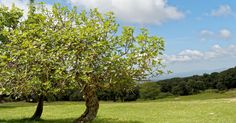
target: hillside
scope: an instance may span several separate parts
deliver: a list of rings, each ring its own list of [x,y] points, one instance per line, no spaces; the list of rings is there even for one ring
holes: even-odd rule
[[[189,76],[191,77],[178,78],[174,78],[158,81],[158,84],[160,84],[160,91],[166,93],[170,93],[176,95],[188,95],[195,94],[208,89],[216,89],[220,91],[228,90],[229,89],[236,88],[236,67],[220,72],[214,72],[210,74],[204,74],[200,76],[199,75]]]

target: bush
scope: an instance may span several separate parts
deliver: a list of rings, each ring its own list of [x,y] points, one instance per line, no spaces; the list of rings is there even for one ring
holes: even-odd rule
[[[140,97],[143,99],[151,99],[153,100],[157,98],[160,93],[160,87],[158,83],[152,82],[147,82],[140,85]]]

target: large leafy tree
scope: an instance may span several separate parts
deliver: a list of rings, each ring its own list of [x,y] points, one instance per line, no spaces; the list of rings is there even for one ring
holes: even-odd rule
[[[63,36],[67,35],[66,30],[63,25],[59,24],[60,18],[59,11],[55,5],[52,11],[50,12],[53,15],[46,15],[50,13],[46,9],[45,9],[44,5],[39,5],[36,13],[37,8],[33,5],[32,1],[29,7],[30,10],[28,14],[27,19],[19,21],[11,28],[7,27],[3,27],[2,34],[3,39],[1,54],[1,63],[2,67],[1,71],[2,79],[1,81],[2,89],[5,93],[7,92],[17,97],[25,95],[32,95],[36,98],[38,98],[38,104],[35,112],[31,119],[36,120],[40,118],[43,111],[43,101],[46,96],[51,93],[55,94],[64,90],[70,87],[69,82],[71,81],[66,82],[67,78],[65,76],[67,71],[66,70],[65,61],[63,55],[65,53],[61,47],[63,46],[61,42],[65,40]],[[23,12],[18,9],[14,8],[8,12],[13,11],[12,17],[16,17],[19,19]],[[4,7],[2,8],[7,10],[0,13],[4,16],[4,12],[9,11]],[[2,17],[3,19],[7,19],[11,13],[5,16],[7,17]],[[13,10],[17,11],[18,13],[14,12]]]
[[[9,64],[8,65],[8,60],[9,60],[7,56],[8,54],[9,56],[8,51],[6,47],[6,44],[10,42],[9,41],[8,37],[4,35],[6,31],[8,31],[12,30],[16,28],[19,22],[21,17],[23,16],[23,12],[19,9],[12,5],[12,7],[9,11],[9,8],[4,6],[0,6],[0,96],[5,93],[8,93],[7,89],[5,88],[7,83],[3,83],[3,81],[5,81],[7,76],[5,75],[7,74],[3,74]]]
[[[141,79],[144,79],[150,75],[153,74],[153,75],[163,73],[160,69],[161,65],[161,59],[156,59],[161,55],[164,48],[164,43],[163,39],[156,36],[150,36],[146,29],[142,29],[140,34],[135,35],[135,31],[133,27],[123,27],[123,30],[121,34],[117,33],[118,28],[118,24],[116,23],[114,15],[110,13],[103,15],[96,9],[86,13],[85,11],[81,12],[75,22],[76,30],[78,31],[75,36],[70,35],[78,40],[71,41],[69,46],[67,52],[70,52],[69,61],[71,68],[72,68],[69,73],[73,74],[75,82],[79,84],[83,91],[85,102],[86,100],[86,109],[84,113],[77,120],[78,123],[85,122],[91,122],[96,116],[99,106],[98,100],[96,94],[97,89],[102,88],[108,88],[117,83],[122,82],[134,82]]]
[[[47,96],[48,93],[62,91],[66,88],[73,87],[79,87],[83,92],[86,105],[86,111],[75,121],[78,123],[88,123],[95,119],[99,108],[99,102],[96,93],[98,89],[114,87],[120,83],[128,82],[132,83],[150,76],[162,73],[161,68],[162,66],[160,57],[164,49],[164,43],[163,39],[156,36],[150,36],[147,29],[141,29],[138,35],[133,27],[123,27],[122,32],[118,34],[118,25],[112,12],[104,14],[99,13],[97,9],[86,11],[79,11],[75,8],[70,10],[70,9],[56,5],[50,10],[42,5],[37,10],[37,14],[31,11],[27,19],[19,23],[15,29],[6,31],[5,35],[10,41],[6,46],[8,50],[7,55],[2,55],[12,64],[4,66],[9,68],[6,73],[10,73],[8,81],[13,88],[10,92],[15,92],[12,90],[23,93],[35,93],[40,97]],[[42,103],[37,104],[41,112],[32,118],[40,118],[42,111]],[[37,9],[31,6],[32,10]]]

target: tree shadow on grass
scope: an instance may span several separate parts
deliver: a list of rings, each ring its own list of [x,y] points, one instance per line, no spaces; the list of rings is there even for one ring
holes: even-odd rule
[[[42,119],[35,121],[28,118],[24,118],[26,119],[18,119],[4,120],[0,119],[0,123],[73,123],[74,118],[60,119],[55,119],[49,120],[51,119],[45,119],[47,120]]]
[[[73,121],[77,118],[73,118],[57,119],[53,119],[51,120],[47,119],[43,120],[45,119],[41,119],[37,121],[30,120],[29,118],[24,118],[26,119],[14,119],[8,120],[0,119],[0,123],[73,123]],[[136,121],[129,120],[127,121],[122,121],[118,119],[106,118],[98,118],[92,123],[142,123],[144,122]]]
[[[73,121],[77,118],[73,118],[57,119],[51,119],[53,120],[47,119],[46,120],[42,119],[37,121],[33,121],[29,119],[25,118],[27,119],[14,119],[8,120],[0,119],[0,123],[73,123]],[[96,119],[93,123],[142,123],[144,122],[136,121],[129,120],[127,121],[122,121],[118,119],[106,118],[100,118]]]

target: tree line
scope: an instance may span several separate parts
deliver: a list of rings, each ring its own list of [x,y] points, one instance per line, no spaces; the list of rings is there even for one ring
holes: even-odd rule
[[[202,76],[196,75],[192,76],[183,78],[175,78],[159,81],[160,85],[160,91],[163,92],[170,93],[176,95],[188,95],[195,94],[208,89],[216,89],[220,91],[236,88],[236,67],[220,72],[214,72],[210,74],[206,74],[200,75]]]
[[[164,98],[170,96],[180,96],[197,94],[209,89],[214,89],[220,91],[226,91],[229,89],[236,88],[236,67],[220,72],[215,72],[210,74],[196,75],[188,77],[180,78],[173,78],[159,81],[155,82],[149,82],[135,83],[131,84],[123,83],[123,85],[117,86],[116,85],[116,89],[112,88],[107,88],[96,92],[99,100],[108,101],[114,101],[114,102],[118,101],[122,102],[129,101],[135,101],[139,99],[144,100],[150,100]],[[84,100],[82,96],[81,90],[75,89],[73,90],[67,90],[63,93],[55,95],[48,95],[45,100],[50,101],[82,101]],[[34,95],[29,95],[23,97],[17,100],[26,100],[30,102],[34,102],[38,100]],[[10,99],[14,100],[14,96]]]

